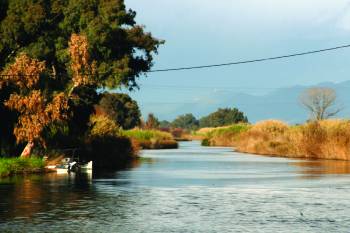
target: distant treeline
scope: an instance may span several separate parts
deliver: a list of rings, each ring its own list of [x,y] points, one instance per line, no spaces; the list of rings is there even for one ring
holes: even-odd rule
[[[176,119],[171,122],[167,121],[161,121],[159,125],[160,128],[180,128],[190,130],[195,130],[200,128],[211,127],[217,127],[234,124],[235,123],[247,123],[248,119],[243,112],[240,111],[236,108],[219,108],[218,110],[212,113],[207,116],[197,119],[194,115],[190,113],[178,116]]]

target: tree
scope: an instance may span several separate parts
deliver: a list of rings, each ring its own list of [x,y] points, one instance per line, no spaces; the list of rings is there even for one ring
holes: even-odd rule
[[[130,129],[140,125],[140,118],[141,114],[137,102],[130,98],[127,94],[123,94],[109,93],[106,92],[101,95],[101,98],[99,102],[98,107],[118,125],[124,129]]]
[[[342,110],[336,106],[336,91],[330,88],[321,88],[310,88],[304,91],[300,96],[300,101],[303,106],[309,111],[310,117],[313,120],[320,120],[327,119],[335,115]]]
[[[199,124],[199,122],[193,115],[193,114],[188,113],[190,114],[181,115],[176,118],[172,123],[172,126],[178,128],[186,129],[190,130],[194,130],[194,129],[198,128]]]
[[[166,129],[172,128],[171,127],[172,125],[170,124],[172,123],[166,120],[163,120],[159,122],[159,128]]]
[[[27,142],[27,145],[21,155],[25,157],[29,157],[36,141],[41,145],[46,146],[46,141],[44,137],[45,132],[52,124],[68,120],[68,113],[70,105],[74,108],[81,99],[77,91],[83,87],[91,83],[83,73],[86,69],[91,67],[87,51],[88,45],[85,37],[73,34],[71,39],[69,51],[71,52],[71,68],[73,71],[73,76],[69,84],[73,87],[68,98],[64,92],[59,92],[49,89],[50,81],[56,77],[48,76],[45,62],[41,62],[36,59],[34,59],[23,53],[18,56],[13,64],[9,65],[3,72],[0,81],[0,89],[11,87],[11,93],[8,98],[4,103],[4,106],[11,110],[15,110],[19,114],[14,131],[18,143]],[[76,111],[72,119],[78,115]],[[79,126],[82,121],[76,121]],[[79,111],[80,116],[83,111]]]
[[[152,68],[154,55],[163,41],[156,39],[141,26],[135,23],[136,12],[127,10],[123,0],[94,0],[90,1],[76,0],[5,0],[0,2],[0,71],[2,75],[0,79],[0,109],[1,119],[0,130],[6,134],[13,124],[15,125],[14,132],[18,143],[22,142],[32,146],[34,141],[44,146],[49,136],[54,141],[58,130],[62,130],[73,143],[85,142],[90,129],[89,124],[90,117],[94,112],[94,107],[99,101],[97,90],[108,88],[117,88],[123,86],[131,90],[138,87],[137,82],[138,77]],[[5,137],[1,134],[0,147],[4,144],[3,140],[11,141],[10,137]]]
[[[155,117],[153,113],[150,113],[148,116],[147,121],[145,123],[145,128],[148,129],[155,129],[159,128],[160,123],[159,120]]]
[[[212,113],[207,116],[200,119],[199,123],[200,127],[216,127],[228,125],[241,122],[244,123],[248,122],[248,120],[244,113],[240,111],[236,108],[231,109],[229,108],[225,108],[223,109],[219,108],[216,112]]]
[[[45,70],[45,63],[29,57],[25,54],[21,54],[16,60],[14,64],[10,65],[5,71],[0,82],[0,90],[8,86],[14,86],[15,88],[13,92],[5,102],[4,105],[11,110],[16,110],[19,114],[14,133],[18,142],[27,142],[27,145],[21,155],[25,157],[30,156],[31,150],[36,140],[45,146],[45,142],[42,136],[43,130],[53,122],[65,120],[67,117],[66,112],[68,109],[68,101],[65,97],[64,93],[58,93],[54,95],[50,95],[41,91],[40,88],[40,81],[43,77],[42,74]]]
[[[0,70],[12,63],[17,56],[23,52],[39,60],[46,61],[46,65],[52,75],[56,76],[54,82],[57,88],[66,88],[71,79],[72,71],[66,64],[70,64],[69,42],[72,34],[84,35],[89,43],[88,51],[91,61],[95,61],[94,71],[99,74],[96,81],[96,86],[112,88],[124,86],[130,89],[137,87],[137,79],[141,74],[150,70],[153,63],[153,54],[157,53],[159,46],[164,42],[156,39],[149,33],[145,32],[143,27],[135,23],[136,11],[127,10],[123,0],[95,0],[91,1],[75,0],[52,0],[48,1],[42,0],[7,0],[0,3]],[[84,76],[90,75],[91,70],[85,70]]]

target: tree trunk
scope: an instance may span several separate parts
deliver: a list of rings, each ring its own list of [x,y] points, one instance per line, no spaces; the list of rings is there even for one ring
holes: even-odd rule
[[[32,150],[32,149],[34,146],[34,142],[30,141],[29,141],[21,154],[22,159],[23,158],[27,158],[30,157]]]

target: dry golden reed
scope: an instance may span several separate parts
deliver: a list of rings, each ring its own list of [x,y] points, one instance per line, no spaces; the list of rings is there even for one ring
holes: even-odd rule
[[[232,146],[241,152],[265,155],[298,158],[324,159],[341,160],[350,160],[350,121],[346,120],[327,120],[310,122],[303,125],[291,126],[281,121],[275,120],[267,120],[255,124],[248,128],[237,133],[233,133],[228,130],[216,130],[210,132],[207,139],[210,145],[218,146]]]

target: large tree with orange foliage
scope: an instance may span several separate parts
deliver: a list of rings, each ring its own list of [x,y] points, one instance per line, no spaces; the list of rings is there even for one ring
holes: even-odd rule
[[[22,156],[29,156],[35,141],[45,146],[45,141],[42,135],[43,131],[48,125],[57,121],[61,121],[67,119],[68,104],[68,100],[63,93],[53,94],[40,90],[40,79],[44,77],[48,79],[48,76],[44,76],[45,68],[45,63],[31,58],[25,54],[22,54],[16,58],[15,62],[6,69],[1,76],[0,85],[0,90],[8,86],[14,86],[14,92],[10,95],[9,99],[5,101],[5,104],[9,109],[17,111],[19,114],[18,120],[14,130],[14,135],[16,136],[17,142],[28,142],[26,149],[23,151]]]
[[[0,71],[2,75],[0,79],[0,114],[2,118],[0,122],[0,154],[3,146],[4,133],[13,129],[9,125],[15,124],[14,133],[18,142],[27,142],[30,146],[34,141],[45,145],[45,129],[55,126],[57,122],[67,121],[67,131],[71,140],[81,137],[84,142],[84,133],[88,128],[88,121],[93,111],[93,105],[99,102],[97,88],[118,88],[123,86],[129,89],[138,88],[137,80],[141,75],[150,70],[153,64],[153,58],[163,41],[155,38],[135,21],[136,12],[125,7],[124,0],[101,0],[87,1],[65,0],[61,1],[49,0],[7,0],[0,4]]]

